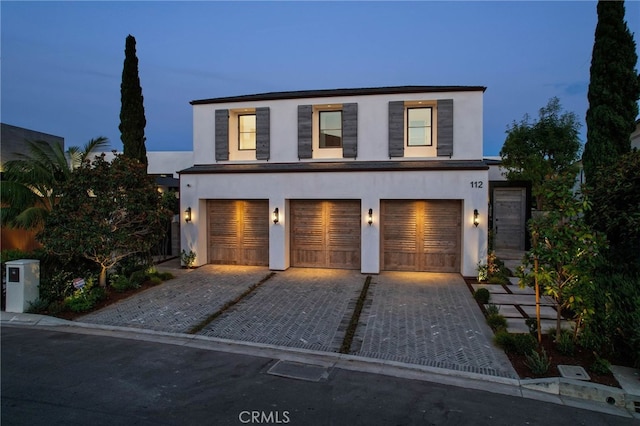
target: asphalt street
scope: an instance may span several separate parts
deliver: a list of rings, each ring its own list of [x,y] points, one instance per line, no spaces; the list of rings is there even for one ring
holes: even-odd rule
[[[1,425],[220,425],[265,424],[318,425],[567,425],[636,425],[636,420],[523,398],[420,381],[333,368],[324,379],[317,382],[274,376],[267,372],[279,360],[155,342],[23,327],[3,326],[1,332]]]

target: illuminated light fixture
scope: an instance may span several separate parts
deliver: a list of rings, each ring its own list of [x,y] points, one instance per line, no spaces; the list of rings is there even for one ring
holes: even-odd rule
[[[371,207],[368,211],[368,224],[371,226],[373,222],[373,211]]]
[[[192,219],[191,212],[191,207],[188,207],[185,211],[185,222],[189,223]]]
[[[477,227],[479,223],[479,213],[477,209],[474,209],[473,216],[473,223],[475,227]]]
[[[272,219],[274,224],[277,224],[279,221],[279,211],[278,207],[276,207],[273,212]]]

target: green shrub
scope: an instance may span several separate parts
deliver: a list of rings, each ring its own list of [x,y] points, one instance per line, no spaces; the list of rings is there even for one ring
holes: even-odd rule
[[[484,288],[480,288],[474,292],[474,297],[477,302],[481,304],[486,304],[489,302],[490,298],[490,293],[488,289]]]
[[[494,343],[499,347],[506,353],[515,353],[515,335],[510,333],[503,329],[496,332],[494,336]]]
[[[131,273],[131,274],[129,278],[131,285],[139,286],[141,285],[148,280],[149,280],[149,274],[145,271],[147,270],[138,270]]]
[[[508,328],[507,327],[507,322],[505,317],[499,314],[491,314],[493,315],[488,315],[486,319],[487,323],[491,328],[492,330],[496,331],[504,329]]]
[[[543,347],[540,352],[534,350],[527,354],[525,364],[531,371],[535,375],[541,375],[545,374],[548,370],[550,365],[550,361]]]
[[[601,358],[598,354],[594,353],[595,357],[595,361],[593,363],[588,369],[595,374],[602,374],[600,375],[606,374],[610,372],[610,367],[611,365],[607,359]]]
[[[110,276],[111,283],[111,287],[117,292],[125,292],[131,289],[139,288],[139,285],[131,281],[125,276],[114,274]]]
[[[575,346],[571,332],[565,330],[561,331],[559,339],[555,342],[556,348],[562,354],[570,356],[574,354]]]
[[[162,283],[163,281],[160,277],[153,275],[155,276],[151,276],[149,280],[150,281],[152,285],[157,285]]]
[[[31,313],[39,313],[47,311],[49,305],[48,301],[41,298],[39,298],[34,301],[29,303],[29,307],[28,307],[26,312]]]
[[[522,333],[514,334],[515,352],[520,355],[525,355],[535,350],[537,346],[537,340],[530,334]]]
[[[532,335],[523,333],[514,333],[516,334],[509,333],[503,329],[497,331],[494,337],[494,341],[498,347],[502,349],[507,353],[522,355],[528,354],[535,350],[537,346],[537,341]]]
[[[175,278],[175,277],[172,273],[168,272],[158,272],[157,275],[161,280],[166,281]]]
[[[510,283],[508,276],[501,273],[493,275],[491,275],[488,279],[488,283],[490,284],[494,284],[509,285]]]
[[[103,300],[106,296],[105,290],[101,287],[94,287],[94,280],[92,276],[91,278],[85,279],[86,283],[84,287],[75,291],[72,295],[65,298],[64,303],[68,309],[74,312],[85,312],[91,310],[99,300]]]

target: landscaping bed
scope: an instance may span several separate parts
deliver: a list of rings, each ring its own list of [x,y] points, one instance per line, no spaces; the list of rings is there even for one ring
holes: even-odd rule
[[[534,374],[531,369],[527,364],[527,355],[515,353],[511,351],[505,351],[513,367],[521,379],[545,378],[562,377],[558,369],[558,365],[582,366],[590,376],[590,382],[615,387],[621,387],[611,372],[600,374],[593,371],[592,366],[598,361],[596,356],[592,351],[575,344],[573,354],[567,355],[558,350],[557,345],[549,334],[542,334],[542,341],[538,348],[538,352],[543,348],[549,360],[549,369],[543,374]],[[607,360],[612,364],[632,367],[631,362],[627,360],[615,359]],[[481,283],[476,278],[465,278],[465,282],[473,295],[474,291],[472,285]],[[476,301],[483,313],[487,315],[484,303]],[[543,333],[547,331],[543,329]]]

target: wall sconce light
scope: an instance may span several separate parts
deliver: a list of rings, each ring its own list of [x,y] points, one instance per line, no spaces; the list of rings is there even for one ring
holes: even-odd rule
[[[188,207],[185,211],[185,222],[190,222],[192,218],[191,215],[191,207]]]
[[[373,222],[373,211],[371,207],[368,211],[368,222],[369,226],[371,226]]]
[[[479,213],[477,209],[474,209],[473,216],[473,223],[475,227],[477,227],[479,223]]]
[[[279,210],[277,206],[274,210],[272,215],[273,223],[276,224],[279,222]]]

